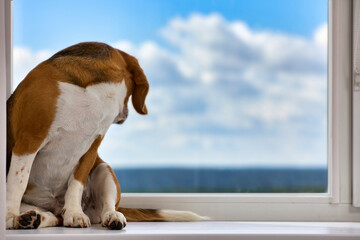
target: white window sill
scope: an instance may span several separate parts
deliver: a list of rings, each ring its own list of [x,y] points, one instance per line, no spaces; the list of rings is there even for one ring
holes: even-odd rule
[[[54,240],[61,239],[79,239],[84,236],[84,239],[99,239],[103,240],[110,239],[120,239],[124,240],[131,239],[164,239],[168,240],[175,239],[204,239],[208,240],[215,239],[244,239],[259,240],[270,239],[279,240],[284,239],[288,240],[295,239],[322,239],[327,240],[332,239],[336,240],[347,239],[360,239],[360,223],[350,222],[225,222],[205,222],[183,223],[156,222],[128,223],[126,229],[121,231],[113,231],[107,230],[98,225],[94,225],[88,229],[75,229],[58,227],[56,228],[48,228],[36,230],[7,230],[6,235],[8,240],[19,239],[50,239]]]

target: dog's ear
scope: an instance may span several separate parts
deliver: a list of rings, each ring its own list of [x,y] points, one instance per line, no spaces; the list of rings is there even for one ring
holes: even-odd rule
[[[132,102],[135,109],[139,114],[147,114],[148,112],[145,104],[145,100],[149,90],[149,85],[146,77],[136,58],[124,52],[119,50],[127,65],[127,70],[131,73],[133,82],[134,82],[134,90],[132,94]]]

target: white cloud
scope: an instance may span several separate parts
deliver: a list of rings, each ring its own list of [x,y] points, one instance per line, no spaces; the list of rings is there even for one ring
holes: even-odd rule
[[[194,14],[186,19],[177,18],[169,22],[162,31],[163,36],[171,43],[180,49],[181,53],[179,60],[179,67],[186,70],[187,75],[200,80],[210,72],[218,71],[217,80],[227,80],[228,73],[234,73],[238,78],[243,73],[252,69],[257,71],[262,70],[268,72],[283,70],[291,72],[299,72],[319,70],[320,71],[326,69],[326,47],[323,46],[319,47],[316,41],[299,37],[267,31],[255,31],[248,28],[245,23],[238,21],[230,22],[226,21],[223,17],[217,14],[212,14],[207,16]],[[322,31],[317,30],[316,36],[322,36]]]
[[[312,39],[269,31],[255,31],[240,21],[228,21],[218,14],[203,15],[194,14],[187,18],[174,18],[161,31],[164,38],[173,47],[167,48],[151,41],[136,45],[128,41],[118,41],[114,46],[137,57],[150,82],[150,90],[147,103],[150,114],[146,117],[137,115],[133,110],[124,126],[113,126],[104,139],[100,152],[105,160],[117,166],[176,165],[193,165],[202,164],[214,166],[282,165],[307,166],[326,165],[326,127],[324,123],[326,112],[326,63],[327,29],[326,23],[315,30]],[[14,73],[19,79],[32,67],[48,56],[50,51],[32,52],[23,48],[14,48]]]
[[[135,47],[131,42],[127,41],[119,41],[115,43],[112,46],[123,51],[127,52],[127,53],[132,55],[136,55],[135,48]]]
[[[231,88],[239,88],[244,87],[244,82],[263,98],[252,99],[251,103],[247,104],[251,111],[247,111],[249,115],[265,122],[276,120],[280,117],[284,120],[289,120],[302,114],[298,105],[303,106],[302,101],[324,103],[326,92],[326,70],[327,66],[326,41],[322,38],[326,37],[326,23],[314,32],[314,39],[309,39],[267,31],[253,31],[244,23],[239,21],[229,22],[217,14],[206,15],[194,14],[187,19],[177,18],[173,19],[162,31],[163,36],[181,51],[177,56],[177,68],[184,77],[206,84],[215,84],[218,91],[218,98],[230,98],[234,103],[234,96],[228,96],[227,92],[219,92],[226,81],[231,82]],[[268,106],[279,106],[279,101],[286,102],[286,107],[277,108],[269,109]],[[248,96],[235,96],[235,100],[241,101],[248,98]],[[156,72],[161,72],[161,69],[156,69]],[[233,116],[239,119],[239,114]]]
[[[322,47],[326,49],[328,42],[328,25],[326,24],[322,24],[322,25],[318,27],[315,31],[314,35],[314,39],[317,44],[322,45]]]
[[[25,77],[30,71],[32,69],[37,65],[48,58],[52,55],[51,51],[47,50],[43,50],[35,52],[33,52],[29,49],[25,47],[15,47],[13,51],[13,70],[14,68],[13,74],[14,72],[13,79],[13,88],[14,90],[17,86]]]

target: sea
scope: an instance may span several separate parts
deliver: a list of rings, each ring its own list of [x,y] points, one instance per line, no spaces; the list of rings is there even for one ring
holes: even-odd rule
[[[227,168],[223,169],[211,168],[126,168],[122,169],[114,169],[115,174],[120,183],[122,192],[133,193],[323,193],[328,191],[328,172],[326,168],[305,168],[303,169],[295,168]]]

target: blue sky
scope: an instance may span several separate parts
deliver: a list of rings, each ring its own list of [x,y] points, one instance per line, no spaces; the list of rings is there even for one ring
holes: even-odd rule
[[[41,50],[44,46],[48,48],[59,49],[81,41],[101,41],[111,43],[122,39],[126,39],[135,43],[140,43],[147,40],[162,41],[158,31],[171,19],[177,16],[186,17],[195,12],[206,14],[217,12],[230,21],[235,20],[241,20],[247,23],[252,29],[268,29],[310,37],[315,27],[327,21],[327,1],[321,0],[253,0],[249,1],[231,0],[227,1],[217,0],[173,0],[169,1],[157,0],[134,0],[130,1],[116,0],[53,0],[49,1],[37,0],[14,0],[14,45],[28,46],[35,50]]]
[[[148,77],[151,86],[147,102],[149,113],[145,118],[132,111],[125,125],[111,127],[100,148],[100,155],[114,167],[158,166],[260,167],[326,167],[327,55],[327,0],[310,0],[196,1],[155,1],[65,0],[39,1],[14,0],[14,82],[18,82],[37,64],[63,48],[82,41],[102,41],[136,56]]]

